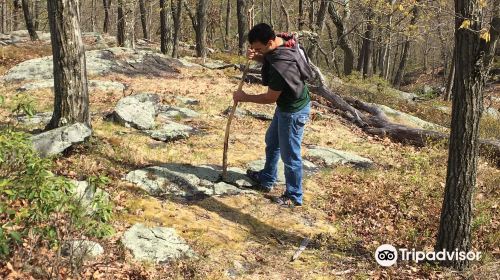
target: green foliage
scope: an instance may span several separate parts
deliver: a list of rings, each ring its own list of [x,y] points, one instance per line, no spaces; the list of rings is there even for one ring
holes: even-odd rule
[[[16,99],[17,106],[14,108],[13,113],[18,114],[24,114],[30,117],[32,117],[36,112],[35,103],[34,99],[25,94],[21,94],[23,95],[17,95],[15,99]]]
[[[112,233],[112,228],[106,224],[111,218],[112,213],[110,204],[102,197],[98,196],[92,202],[93,212],[87,215],[83,206],[73,194],[75,187],[68,179],[54,175],[49,169],[51,165],[51,160],[40,158],[34,150],[26,134],[9,130],[1,130],[0,138],[0,220],[3,225],[0,229],[0,257],[6,257],[14,246],[22,241],[30,232],[53,245],[58,245],[58,231],[62,226],[66,227],[67,231],[80,230],[85,234],[99,237],[103,237]],[[90,185],[95,188],[107,183],[108,179],[104,177],[89,178]]]

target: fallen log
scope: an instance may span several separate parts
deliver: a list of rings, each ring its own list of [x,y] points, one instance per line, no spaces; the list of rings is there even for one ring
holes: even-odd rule
[[[391,122],[387,117],[383,111],[373,104],[361,101],[351,97],[342,97],[334,93],[326,87],[326,82],[319,68],[310,63],[312,69],[315,74],[315,78],[312,84],[308,85],[312,93],[320,96],[330,102],[332,108],[337,109],[342,117],[359,127],[365,132],[369,134],[381,137],[387,137],[394,141],[419,147],[423,147],[431,143],[442,142],[447,143],[449,135],[444,133],[425,129],[414,128]],[[500,140],[480,139],[479,142],[480,155],[494,162],[500,168]]]

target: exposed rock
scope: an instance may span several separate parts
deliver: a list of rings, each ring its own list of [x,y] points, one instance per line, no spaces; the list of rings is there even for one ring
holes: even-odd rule
[[[439,125],[428,122],[419,118],[400,111],[396,110],[384,105],[380,105],[376,104],[386,115],[389,118],[396,123],[400,123],[401,124],[419,128],[433,130],[446,131],[446,128]]]
[[[62,152],[66,149],[74,144],[82,142],[90,136],[92,132],[90,128],[80,122],[75,124],[69,125],[58,128],[48,131],[42,133],[31,137],[32,142],[35,150],[37,150],[40,156],[44,157],[57,154]]]
[[[177,235],[175,229],[163,227],[155,227],[149,228],[142,224],[135,224],[125,232],[121,240],[125,248],[129,249],[136,260],[157,263],[163,263],[174,260],[185,258],[191,258],[196,257],[196,254],[184,240],[184,239]]]
[[[62,247],[61,251],[62,255],[67,257],[71,256],[75,259],[90,259],[95,258],[103,254],[104,250],[102,246],[98,243],[88,240],[73,240],[65,243]]]
[[[192,127],[171,121],[166,121],[166,123],[162,124],[160,128],[148,130],[143,131],[152,138],[156,140],[167,142],[188,138],[194,130]]]
[[[197,99],[185,97],[180,96],[176,96],[175,98],[177,101],[178,102],[183,104],[184,105],[199,105],[200,101]]]
[[[91,92],[96,90],[108,92],[113,91],[123,92],[125,90],[125,86],[121,83],[112,81],[90,80],[88,84],[89,89]],[[53,88],[54,84],[52,78],[47,80],[42,80],[29,83],[25,84],[17,89],[19,91],[26,91],[37,90],[47,88]]]
[[[319,169],[315,164],[305,159],[303,159],[303,169],[304,175],[311,175],[317,172]],[[265,158],[257,160],[248,163],[247,168],[252,170],[255,171],[259,171],[263,169],[265,165]],[[281,159],[279,159],[278,163],[278,167],[277,182],[275,183],[285,183],[284,166],[284,164]]]
[[[16,119],[20,122],[27,125],[31,125],[48,124],[50,121],[52,117],[52,112],[43,112],[41,113],[37,113],[32,116],[24,115],[16,116]]]
[[[357,167],[362,168],[370,168],[374,163],[369,159],[359,156],[355,154],[330,148],[317,146],[309,146],[305,157],[313,161],[320,162],[328,166],[332,166],[338,164],[351,164]]]
[[[170,73],[179,73],[175,66],[178,62],[176,60],[150,50],[136,50],[116,47],[99,50],[86,51],[86,58],[87,74],[90,76],[102,76],[111,73],[116,73],[130,75],[164,76]],[[6,82],[36,80],[53,79],[53,75],[52,66],[53,68],[52,56],[45,57],[28,60],[21,63],[8,70],[6,74],[1,78]]]
[[[431,86],[427,85],[424,85],[422,89],[422,93],[426,95],[428,94],[432,94],[434,91],[434,90]]]
[[[153,128],[155,124],[155,118],[157,111],[157,107],[160,101],[160,97],[156,94],[142,93],[125,97],[119,100],[115,108],[113,119],[117,122],[125,126],[131,126],[138,129],[144,130]]]
[[[73,191],[75,197],[86,210],[89,214],[94,212],[97,210],[95,205],[92,204],[96,198],[101,197],[105,201],[109,201],[109,194],[101,189],[97,188],[92,188],[87,181],[78,181],[72,180],[71,182],[75,185],[75,189]]]
[[[190,109],[186,108],[171,106],[160,106],[158,113],[158,117],[159,117],[167,119],[188,118],[196,118],[200,116],[200,114]]]
[[[219,167],[209,166],[198,166],[175,164],[166,164],[161,166],[155,166],[133,171],[127,174],[125,179],[133,183],[150,194],[154,196],[174,195],[188,198],[192,197],[220,195],[233,195],[247,193],[255,193],[253,190],[241,189],[235,186],[251,186],[252,182],[246,176],[243,170],[235,168],[228,168],[228,179],[226,183],[218,182],[221,173]]]
[[[93,91],[95,90],[107,92],[114,92],[112,91],[122,92],[126,89],[125,88],[124,84],[118,82],[112,81],[94,80],[90,80],[88,85],[90,90]]]
[[[496,109],[492,107],[488,107],[484,112],[484,114],[482,115],[498,120],[500,120],[500,112]]]

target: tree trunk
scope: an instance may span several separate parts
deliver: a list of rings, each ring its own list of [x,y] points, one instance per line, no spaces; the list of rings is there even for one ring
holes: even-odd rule
[[[403,80],[404,76],[405,69],[408,61],[408,55],[410,50],[411,38],[408,36],[404,45],[403,50],[402,57],[397,71],[396,74],[393,85],[397,88],[399,88]],[[413,14],[412,18],[410,21],[410,26],[414,26],[416,25],[419,13],[418,7],[419,6],[415,5],[412,10],[412,14]],[[417,1],[417,5],[418,4],[419,1]]]
[[[19,26],[19,10],[21,9],[21,5],[20,0],[13,0],[13,6],[12,15],[13,13],[12,22],[12,30],[18,30]]]
[[[455,11],[456,15],[455,24],[455,73],[452,103],[452,116],[447,173],[445,191],[436,246],[436,252],[444,249],[450,252],[457,250],[468,252],[471,248],[471,236],[472,198],[476,184],[477,166],[479,143],[478,139],[479,123],[483,109],[483,86],[488,74],[500,28],[500,15],[499,0],[495,1],[494,13],[490,30],[491,40],[487,42],[480,38],[482,15],[480,5],[477,0],[455,0]],[[451,266],[457,269],[462,270],[468,267],[470,261],[466,260],[449,260],[441,263],[446,266]],[[470,26],[466,28],[460,28],[464,19],[470,19]]]
[[[230,32],[230,26],[231,8],[231,0],[227,0],[226,12],[225,25],[225,34],[228,41],[231,41]]]
[[[91,31],[94,32],[96,31],[95,24],[96,26],[96,0],[91,0],[91,18],[90,16],[91,24]]]
[[[174,25],[173,44],[172,57],[177,58],[178,56],[179,38],[180,34],[182,9],[182,4],[183,0],[177,0],[177,3],[174,2],[174,0],[171,0],[171,4],[173,21]]]
[[[109,13],[111,2],[111,0],[103,0],[104,15],[103,30],[104,33],[108,33],[109,32],[110,18]]]
[[[143,38],[147,40],[149,40],[149,35],[147,23],[147,13],[145,4],[144,0],[139,0],[140,15],[142,28],[143,34]]]
[[[170,26],[168,22],[168,8],[166,4],[166,0],[160,0],[160,22],[161,26],[160,27],[161,51],[163,54],[167,54],[169,52]]]
[[[237,0],[237,9],[238,31],[239,39],[238,44],[239,54],[242,55],[246,53],[245,46],[246,39],[245,36],[248,29],[247,24],[246,11],[247,9],[246,0]]]
[[[298,25],[298,30],[301,31],[303,30],[304,26],[304,0],[299,0],[299,5],[298,10],[299,8]]]
[[[131,48],[135,48],[135,32],[134,28],[135,24],[135,17],[134,13],[135,9],[133,0],[118,0],[118,23],[117,40],[118,46],[122,47]]]
[[[198,57],[206,58],[206,35],[207,23],[207,19],[206,15],[208,6],[207,0],[198,0],[198,3],[196,13],[197,23],[195,28],[196,38],[196,52]]]
[[[29,4],[28,0],[22,0],[22,5],[25,21],[26,27],[29,33],[31,41],[32,40],[33,41],[38,40],[38,36],[35,30],[34,24],[33,23],[33,19],[31,13],[30,14]]]
[[[90,127],[89,98],[87,84],[85,53],[81,35],[78,14],[78,7],[76,2],[71,0],[48,0],[47,5],[48,17],[50,26],[53,60],[54,90],[55,98],[52,119],[45,129],[53,129],[68,124],[72,124],[77,122],[85,124]]]
[[[40,15],[40,0],[35,0],[34,5],[34,13],[33,11],[34,19],[34,26],[35,30],[37,30],[39,29]]]
[[[286,24],[285,31],[288,32],[290,31],[290,17],[288,12],[283,2],[283,0],[280,0],[280,7],[283,14],[285,15],[286,19]]]
[[[1,19],[0,20],[0,32],[3,33],[7,33],[7,9],[6,0],[2,0],[0,4],[0,15]]]
[[[330,3],[329,8],[328,6],[328,11],[332,20],[336,27],[337,33],[337,40],[339,45],[344,53],[344,70],[343,68],[344,75],[350,75],[354,67],[354,53],[350,44],[348,40],[344,24],[334,5],[334,3]]]
[[[407,38],[404,45],[402,52],[402,55],[399,66],[397,70],[395,78],[393,83],[394,87],[399,88],[402,82],[404,75],[405,68],[408,60],[408,54],[410,46],[410,40],[411,39]]]
[[[365,49],[363,53],[363,76],[364,78],[371,77],[373,74],[373,63],[372,59],[373,53],[373,21],[372,23],[373,17],[373,12],[370,8],[368,12],[368,17],[367,28],[363,39],[364,43],[363,42],[364,46]]]
[[[316,21],[312,26],[312,32],[318,34],[318,40],[321,35],[323,29],[327,11],[330,4],[328,0],[321,0],[320,6],[316,17]],[[319,40],[313,41],[308,50],[308,56],[315,61],[316,59],[316,55],[317,49],[319,45]]]
[[[269,0],[269,23],[272,28],[274,24],[273,21],[273,0]]]

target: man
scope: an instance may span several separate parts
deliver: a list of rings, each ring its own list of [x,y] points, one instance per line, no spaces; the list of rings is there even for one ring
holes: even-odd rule
[[[275,197],[271,200],[280,205],[290,207],[303,205],[301,144],[305,125],[309,118],[310,108],[310,100],[309,91],[304,81],[312,76],[305,54],[299,47],[295,39],[287,34],[277,36],[269,25],[262,23],[253,27],[248,34],[248,39],[251,46],[247,53],[248,58],[258,61],[263,63],[262,72],[263,84],[268,87],[267,93],[254,95],[239,91],[233,92],[233,99],[237,102],[250,102],[262,104],[268,104],[276,102],[277,106],[271,123],[266,133],[265,139],[266,147],[266,161],[264,169],[257,172],[248,170],[246,174],[258,184],[252,188],[268,193],[273,188],[277,178],[277,165],[280,155],[285,167],[286,191],[281,197]]]

